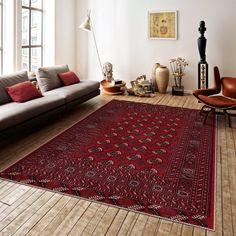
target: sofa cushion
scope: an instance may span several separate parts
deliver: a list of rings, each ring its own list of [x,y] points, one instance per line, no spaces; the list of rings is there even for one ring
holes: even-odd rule
[[[33,84],[29,81],[25,81],[8,87],[6,87],[6,89],[8,93],[14,102],[24,102],[40,97],[42,97],[42,95]]]
[[[51,96],[43,97],[39,97],[41,98],[31,100],[24,103],[17,103],[13,102],[1,105],[0,120],[0,130],[2,130],[20,123],[30,119],[36,116],[53,109],[58,107],[64,104],[64,98],[61,97],[57,95],[49,95]]]
[[[58,74],[61,73],[68,72],[69,70],[69,69],[68,65],[58,65],[56,66],[48,67],[44,67],[38,68],[38,70],[36,72],[36,76],[40,90],[42,91],[40,92],[45,92],[59,87],[63,85],[58,77]]]
[[[9,103],[7,102],[12,102],[12,100],[10,96],[8,94],[6,90],[6,87],[11,86],[18,83],[26,81],[28,81],[28,76],[26,71],[20,71],[22,72],[13,73],[8,75],[0,76],[0,104]]]
[[[48,95],[57,94],[64,98],[66,103],[74,100],[84,96],[99,89],[100,85],[101,84],[97,81],[87,80],[81,80],[80,83],[62,87],[44,93],[42,94],[46,96]]]
[[[77,83],[81,82],[80,81],[80,79],[78,77],[73,71],[68,71],[70,72],[60,73],[59,72],[58,76],[62,83],[66,86],[71,85]]]

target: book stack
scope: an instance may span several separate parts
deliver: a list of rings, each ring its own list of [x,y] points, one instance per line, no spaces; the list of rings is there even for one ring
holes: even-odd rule
[[[113,85],[115,85],[122,84],[122,80],[114,80],[110,83]]]

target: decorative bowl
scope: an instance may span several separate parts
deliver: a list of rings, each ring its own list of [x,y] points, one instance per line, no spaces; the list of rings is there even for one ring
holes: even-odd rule
[[[119,84],[113,85],[113,84],[106,81],[107,80],[102,80],[101,83],[103,89],[103,93],[106,94],[115,95],[119,94],[123,94],[124,92],[124,88],[126,84],[123,80],[121,84]]]

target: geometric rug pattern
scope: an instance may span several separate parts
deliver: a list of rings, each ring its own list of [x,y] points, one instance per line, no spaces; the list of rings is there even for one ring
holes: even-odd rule
[[[104,106],[39,148],[0,173],[0,177],[23,183],[81,197],[87,199],[104,203],[169,219],[212,229],[214,224],[214,194],[216,126],[214,116],[209,117],[206,125],[203,125],[203,118],[198,110],[113,100]]]

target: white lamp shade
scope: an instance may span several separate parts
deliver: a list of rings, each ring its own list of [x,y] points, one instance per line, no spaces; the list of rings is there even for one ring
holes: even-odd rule
[[[91,31],[91,23],[90,18],[88,15],[87,17],[83,23],[81,24],[79,28],[81,28],[83,30],[87,31]]]

